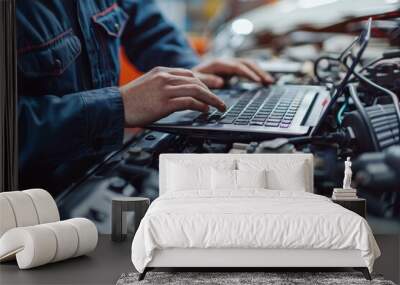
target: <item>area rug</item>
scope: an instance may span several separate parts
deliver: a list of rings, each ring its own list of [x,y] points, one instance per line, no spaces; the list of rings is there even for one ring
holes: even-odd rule
[[[245,285],[249,284],[284,285],[311,284],[323,285],[356,285],[360,284],[387,285],[396,285],[392,281],[384,280],[382,276],[378,275],[372,275],[373,281],[366,280],[361,273],[357,272],[148,272],[144,280],[138,282],[138,273],[132,273],[122,274],[116,285],[139,285],[154,284],[161,285],[165,284],[174,285],[199,284],[228,285]]]

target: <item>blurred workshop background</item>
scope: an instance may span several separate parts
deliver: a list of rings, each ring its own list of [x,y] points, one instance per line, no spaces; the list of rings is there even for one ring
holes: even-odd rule
[[[189,41],[194,49],[201,55],[205,54],[210,45],[210,39],[213,31],[218,30],[221,24],[233,18],[238,15],[256,8],[262,5],[267,5],[277,2],[277,0],[188,0],[156,0],[157,3],[163,12],[164,16],[182,30],[186,32]],[[141,73],[132,66],[122,52],[121,55],[121,78],[120,83],[124,84],[139,76]]]
[[[301,60],[314,60],[317,53],[315,49],[327,50],[331,52],[339,51],[353,40],[353,35],[342,35],[351,31],[357,33],[360,27],[359,20],[375,14],[375,19],[395,18],[400,8],[400,0],[356,0],[352,1],[344,0],[155,0],[166,18],[186,33],[188,40],[197,53],[203,56],[207,53],[211,56],[254,56],[268,59],[278,51],[280,56],[284,46],[291,44],[290,48],[282,52],[290,58]],[[120,83],[124,84],[138,77],[141,73],[130,64],[122,51],[121,56],[121,74]],[[367,57],[374,58],[387,43],[379,39],[373,43],[377,48],[369,48]],[[335,33],[342,33],[328,41],[324,42],[329,36],[322,32]],[[388,29],[386,21],[382,28]],[[383,38],[384,34],[374,35]],[[322,33],[306,33],[318,31]],[[315,42],[322,45],[316,47]]]

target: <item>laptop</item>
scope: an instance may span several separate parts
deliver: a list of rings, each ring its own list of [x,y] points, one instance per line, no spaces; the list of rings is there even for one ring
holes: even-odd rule
[[[212,91],[223,100],[228,107],[224,114],[212,107],[207,114],[194,111],[186,111],[176,112],[150,125],[149,128],[154,130],[224,141],[245,141],[269,139],[279,137],[305,136],[317,133],[315,128],[320,129],[321,123],[326,117],[333,104],[330,90],[323,86],[299,85],[272,85],[268,87],[259,87],[246,89],[238,88],[216,90]],[[344,87],[348,82],[354,68],[359,61],[368,41],[371,25],[371,20],[369,20],[368,27],[338,58],[339,60],[358,44],[362,48],[358,48],[358,53],[352,63],[352,67],[348,70],[333,95],[334,101],[343,93]]]

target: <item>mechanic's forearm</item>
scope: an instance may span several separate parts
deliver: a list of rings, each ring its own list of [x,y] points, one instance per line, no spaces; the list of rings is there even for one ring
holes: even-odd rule
[[[124,113],[121,96],[118,87],[110,87],[65,95],[61,97],[52,95],[38,96],[20,96],[18,108],[19,124],[19,167],[22,172],[39,164],[56,166],[61,163],[78,159],[87,156],[110,152],[117,149],[122,145],[124,120]]]

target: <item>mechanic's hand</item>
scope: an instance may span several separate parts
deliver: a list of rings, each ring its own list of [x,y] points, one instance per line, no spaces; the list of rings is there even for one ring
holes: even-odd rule
[[[121,95],[123,100],[125,116],[125,125],[128,127],[137,127],[144,126],[160,119],[174,112],[189,109],[203,112],[207,112],[210,105],[215,107],[223,113],[226,108],[225,104],[209,90],[207,86],[196,77],[192,71],[184,69],[176,68],[156,67],[149,72],[125,85],[120,88]]]
[[[203,63],[198,65],[192,69],[195,73],[198,78],[205,83],[208,87],[213,88],[219,88],[223,87],[224,83],[222,76],[232,76],[237,75],[251,80],[257,82],[264,84],[271,84],[274,80],[269,74],[265,72],[255,63],[249,60],[245,59],[218,59]]]

